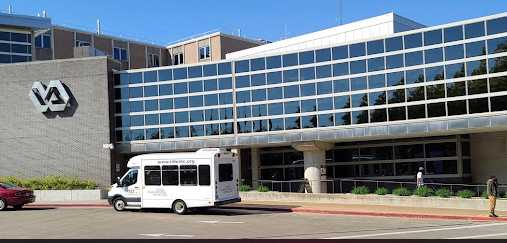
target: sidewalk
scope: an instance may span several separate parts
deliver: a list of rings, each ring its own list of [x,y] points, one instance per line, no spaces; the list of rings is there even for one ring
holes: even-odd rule
[[[444,209],[438,208],[425,208],[403,207],[376,205],[357,205],[343,204],[321,203],[293,202],[259,201],[244,201],[246,202],[232,204],[220,207],[228,209],[242,209],[276,211],[302,213],[311,213],[337,215],[350,215],[373,216],[411,218],[426,219],[459,220],[488,221],[503,221],[507,222],[507,211],[498,211],[499,218],[489,218],[487,215],[487,209],[483,210]],[[88,201],[42,202],[38,202],[25,206],[30,208],[35,207],[74,208],[99,208],[110,207],[105,199],[98,201]]]

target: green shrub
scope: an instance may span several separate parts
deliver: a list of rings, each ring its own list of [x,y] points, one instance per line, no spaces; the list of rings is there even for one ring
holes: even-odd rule
[[[411,196],[412,194],[411,190],[408,189],[404,187],[402,187],[394,189],[392,193],[395,195],[400,196]]]
[[[481,197],[485,199],[489,199],[489,195],[488,195],[487,191],[483,191],[481,194]]]
[[[473,192],[469,190],[462,190],[457,192],[457,196],[463,198],[471,198],[475,196],[476,194]]]
[[[88,180],[83,180],[76,178],[71,177],[53,176],[46,176],[48,177],[26,179],[22,179],[14,177],[0,177],[0,182],[13,184],[18,186],[35,190],[74,190],[83,189],[87,190],[92,189],[96,189],[97,185],[94,181]]]
[[[376,192],[375,190],[375,194],[380,195],[385,195],[389,194],[389,190],[387,188],[381,187],[379,188],[377,188]]]
[[[439,197],[445,198],[449,198],[452,194],[450,190],[446,188],[442,188],[435,191],[435,195]]]
[[[239,190],[242,192],[247,192],[252,190],[251,186],[246,184],[241,184]]]
[[[362,195],[369,194],[369,188],[365,186],[360,186],[358,187],[354,187],[351,192],[353,194]]]
[[[434,192],[433,191],[432,189],[426,186],[421,186],[414,191],[414,195],[421,197],[427,197],[432,196]]]
[[[263,185],[259,185],[261,186],[258,186],[257,191],[260,192],[269,192],[269,188]]]

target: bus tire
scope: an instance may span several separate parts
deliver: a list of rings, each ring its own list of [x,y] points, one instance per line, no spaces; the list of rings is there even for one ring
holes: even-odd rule
[[[179,215],[184,215],[187,211],[188,209],[184,201],[180,200],[176,200],[173,204],[173,206],[172,208],[175,213]]]
[[[126,203],[124,199],[120,197],[119,197],[113,200],[113,207],[116,211],[121,212],[121,211],[125,211],[125,208],[127,204]]]

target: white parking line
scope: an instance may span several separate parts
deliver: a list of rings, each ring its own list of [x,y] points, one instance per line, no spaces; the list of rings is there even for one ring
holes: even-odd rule
[[[216,224],[242,224],[245,222],[236,222],[220,221],[198,221],[201,223]]]
[[[182,238],[192,238],[195,236],[191,235],[181,235],[165,234],[138,234],[142,236],[153,237],[165,237]]]
[[[490,237],[500,236],[504,236],[507,235],[507,233],[498,233],[496,234],[488,234],[482,235],[466,236],[462,237],[450,238],[448,239],[474,239]]]
[[[345,239],[360,238],[375,237],[379,236],[398,235],[404,234],[419,233],[430,232],[441,231],[452,230],[467,229],[474,228],[487,227],[492,226],[507,225],[507,223],[493,223],[489,224],[469,225],[466,226],[452,227],[433,229],[419,230],[407,231],[391,232],[374,234],[358,235],[342,236],[338,237],[324,238],[327,239]]]

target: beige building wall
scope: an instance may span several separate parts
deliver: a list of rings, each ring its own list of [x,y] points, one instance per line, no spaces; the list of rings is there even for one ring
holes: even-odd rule
[[[145,68],[147,67],[146,58],[146,50],[145,46],[140,45],[132,43],[130,43],[130,49],[129,47],[130,57],[130,69],[136,69]]]
[[[471,134],[470,142],[471,146],[472,168],[472,179],[474,183],[484,184],[491,175],[497,176],[501,184],[507,184],[507,132],[493,132],[487,133]]]
[[[194,64],[199,62],[198,57],[198,44],[197,42],[193,42],[185,45],[184,46],[184,63],[187,64]]]
[[[211,57],[211,61],[217,61],[222,59],[221,48],[222,48],[221,44],[221,40],[220,36],[215,36],[210,38]]]
[[[221,59],[225,59],[226,58],[226,54],[254,47],[261,45],[259,44],[258,44],[242,40],[227,36],[221,36]]]

